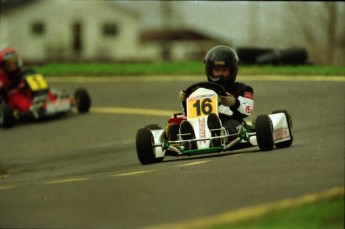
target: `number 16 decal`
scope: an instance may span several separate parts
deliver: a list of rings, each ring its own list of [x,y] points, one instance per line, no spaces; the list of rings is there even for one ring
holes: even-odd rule
[[[207,116],[212,113],[215,113],[217,104],[215,95],[211,97],[207,98],[203,98],[195,100],[193,99],[188,101],[188,110],[187,114],[188,118],[195,118],[201,116]]]
[[[197,116],[198,116],[202,115],[200,114],[207,115],[211,114],[213,109],[212,108],[212,100],[209,98],[208,98],[201,100],[197,100],[192,106],[196,108]]]

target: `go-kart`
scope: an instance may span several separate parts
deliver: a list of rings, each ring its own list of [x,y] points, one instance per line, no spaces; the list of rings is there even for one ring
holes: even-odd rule
[[[196,155],[222,152],[250,147],[258,146],[261,151],[268,151],[273,149],[274,147],[279,148],[290,147],[293,141],[293,128],[291,116],[286,110],[277,110],[269,114],[258,115],[252,124],[244,120],[238,128],[238,132],[234,134],[230,134],[221,124],[218,111],[218,95],[227,95],[224,89],[221,85],[211,82],[200,82],[190,86],[185,90],[187,95],[186,106],[186,116],[181,113],[174,114],[168,121],[168,123],[173,123],[180,127],[176,129],[176,138],[170,136],[157,124],[153,124],[147,125],[143,128],[138,129],[136,137],[136,149],[138,158],[141,164],[150,164],[163,161],[165,156],[171,156]],[[220,125],[215,129],[210,128],[207,124],[210,117],[216,115]],[[182,130],[183,122],[189,122],[189,131]]]
[[[24,86],[22,87],[23,93],[31,100],[31,106],[29,111],[23,112],[13,109],[3,100],[0,99],[0,125],[4,128],[11,128],[17,121],[28,120],[43,120],[49,118],[58,116],[66,113],[71,112],[75,109],[77,109],[79,113],[84,113],[88,112],[91,105],[91,99],[86,89],[82,88],[78,88],[72,97],[67,93],[65,91],[50,87],[42,74],[36,74],[33,70],[29,70],[22,73],[18,76],[18,80],[22,82]]]

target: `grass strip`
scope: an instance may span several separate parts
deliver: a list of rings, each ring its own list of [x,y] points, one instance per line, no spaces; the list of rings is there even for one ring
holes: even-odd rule
[[[113,76],[136,75],[205,75],[203,62],[159,62],[155,63],[52,63],[44,65],[28,66],[47,76],[96,76]],[[244,75],[300,75],[307,76],[311,75],[316,76],[345,76],[345,67],[335,66],[319,66],[308,65],[304,66],[239,66],[239,74]]]
[[[266,215],[256,219],[249,220],[249,221],[226,224],[215,225],[207,228],[212,229],[260,229],[288,229],[292,228],[297,229],[344,229],[344,195],[339,197],[336,197],[301,206],[280,210],[276,210]]]

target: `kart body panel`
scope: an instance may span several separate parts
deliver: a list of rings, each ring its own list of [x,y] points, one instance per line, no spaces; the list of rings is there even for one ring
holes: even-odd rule
[[[72,111],[75,102],[73,97],[69,96],[69,94],[61,90],[54,88],[51,89],[42,74],[38,74],[34,73],[35,74],[29,74],[24,76],[24,80],[27,86],[28,94],[31,98],[32,104],[37,110],[36,119],[40,119],[57,115],[62,113],[66,113]]]
[[[204,88],[199,88],[190,95],[187,99],[187,119],[191,124],[193,126],[194,132],[196,139],[204,139],[206,140],[197,141],[197,149],[206,149],[210,147],[210,141],[211,133],[208,127],[207,122],[209,114],[214,113],[218,115],[218,95],[212,90]]]
[[[283,113],[279,113],[275,114],[270,114],[269,116],[272,121],[274,133],[274,142],[277,143],[286,141],[291,139],[291,138],[288,126],[288,122],[285,114]]]
[[[54,100],[47,100],[43,107],[45,117],[46,116],[52,116],[61,113],[66,113],[72,111],[72,110],[74,106],[74,99],[72,98],[65,97],[59,98],[59,97]]]

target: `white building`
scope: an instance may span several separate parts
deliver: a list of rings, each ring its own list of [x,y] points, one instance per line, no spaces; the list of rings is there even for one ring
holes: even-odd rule
[[[77,60],[107,59],[128,60],[144,58],[137,55],[139,43],[138,15],[134,12],[120,7],[107,1],[73,1],[61,0],[57,1],[45,0],[25,0],[21,4],[12,6],[10,1],[2,1],[1,13],[0,40],[0,44],[1,48],[10,46],[18,49],[23,58],[33,61],[39,61],[65,59],[69,59],[73,58]]]
[[[201,52],[205,52],[219,41],[199,33],[202,39],[198,39],[194,42],[188,37],[183,37],[191,32],[184,33],[176,40],[173,35],[161,40],[157,40],[157,36],[152,38],[145,33],[141,33],[139,26],[141,18],[136,12],[113,1],[101,1],[95,0],[91,1],[51,0],[1,0],[0,31],[0,48],[7,47],[12,47],[16,48],[25,62],[40,62],[66,60],[71,61],[156,61],[164,59],[163,42],[170,44],[170,60],[179,60],[196,58]]]

